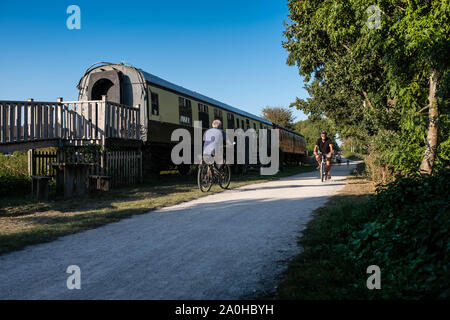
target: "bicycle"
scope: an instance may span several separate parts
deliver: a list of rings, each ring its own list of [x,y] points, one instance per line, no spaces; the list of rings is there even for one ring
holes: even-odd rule
[[[222,189],[227,189],[230,183],[231,179],[231,170],[229,166],[225,163],[221,166],[220,170],[214,163],[210,164],[206,163],[202,160],[198,167],[197,181],[199,189],[203,192],[208,192],[214,183],[218,183]]]
[[[321,182],[324,182],[325,179],[325,182],[328,178],[328,172],[326,162],[326,154],[319,152],[319,155],[321,155],[320,173],[320,175]]]

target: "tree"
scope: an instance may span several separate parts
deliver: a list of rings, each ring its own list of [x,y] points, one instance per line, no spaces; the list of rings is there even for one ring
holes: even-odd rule
[[[321,131],[325,130],[333,142],[333,146],[335,151],[339,151],[339,147],[337,144],[337,133],[334,125],[330,119],[324,118],[317,118],[309,117],[308,119],[296,122],[294,125],[295,130],[301,133],[305,136],[306,144],[306,148],[309,154],[312,154],[315,144],[317,140],[320,136]]]
[[[293,122],[295,118],[292,113],[292,110],[286,109],[288,108],[274,107],[270,107],[268,106],[262,109],[262,118],[266,119],[284,127],[288,128],[292,128],[293,126]]]
[[[427,107],[429,111],[429,124],[427,136],[426,141],[426,147],[423,158],[421,163],[420,170],[422,173],[431,174],[433,169],[433,165],[435,160],[438,142],[438,129],[439,113],[436,100],[436,94],[440,75],[434,68],[431,72],[430,78],[429,103]]]
[[[384,115],[389,95],[388,89],[383,80],[385,76],[382,55],[377,47],[377,39],[384,36],[377,34],[369,36],[370,30],[365,27],[366,15],[365,10],[367,6],[358,1],[314,1],[298,0],[289,2],[290,18],[294,23],[288,25],[285,33],[287,40],[283,43],[285,48],[289,51],[288,64],[298,66],[300,74],[305,77],[306,88],[311,98],[305,100],[297,99],[295,105],[306,112],[315,115],[325,115],[343,127],[354,127],[349,131],[359,134],[361,138],[376,134],[379,129],[389,125],[392,120]]]
[[[298,67],[300,75],[304,76],[305,86],[310,96],[307,100],[298,99],[292,104],[315,117],[324,115],[335,123],[342,138],[351,137],[359,139],[367,148],[373,143],[382,160],[398,171],[416,171],[421,167],[424,172],[431,173],[437,157],[441,166],[445,164],[450,144],[448,135],[449,125],[448,117],[444,117],[445,121],[440,121],[438,109],[448,109],[448,87],[449,71],[447,59],[449,26],[448,22],[449,10],[448,0],[384,0],[378,2],[380,17],[380,28],[369,28],[366,23],[369,17],[366,10],[374,2],[367,0],[349,0],[345,1],[331,0],[290,0],[288,4],[291,23],[286,26],[284,46],[289,52],[287,63]],[[429,119],[424,119],[422,112],[428,99]],[[437,123],[443,131],[439,134]]]
[[[450,6],[448,0],[414,0],[402,4],[402,14],[396,17],[389,17],[392,22],[389,24],[392,37],[386,41],[386,59],[391,70],[392,85],[399,83],[411,83],[415,84],[422,79],[422,84],[428,82],[427,95],[427,104],[418,113],[428,109],[428,121],[424,152],[420,167],[422,173],[431,174],[437,154],[439,135],[439,110],[448,112],[448,100],[445,107],[445,96],[448,96],[448,81],[441,82],[442,75],[449,75],[448,53],[450,48],[448,38],[450,31],[449,19],[450,13]],[[401,64],[405,60],[404,56],[412,58],[407,59],[408,64]],[[408,94],[402,94],[407,98],[412,99]]]

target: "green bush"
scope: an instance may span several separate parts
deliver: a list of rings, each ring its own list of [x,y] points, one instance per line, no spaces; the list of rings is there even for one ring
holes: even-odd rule
[[[0,154],[0,198],[17,195],[24,195],[30,193],[31,189],[31,180],[28,176],[27,157],[26,151],[22,151],[20,152],[16,152],[11,155],[4,155]]]
[[[360,271],[373,263],[381,267],[384,285],[379,294],[385,298],[450,298],[449,239],[450,207],[450,194],[448,190],[448,182],[450,178],[450,170],[442,170],[439,174],[432,176],[421,176],[417,175],[405,178],[400,177],[385,187],[378,190],[377,195],[370,200],[366,208],[370,219],[359,231],[354,231],[348,241],[348,254]]]
[[[448,182],[450,178],[450,170],[446,169],[433,176],[423,176],[399,177],[393,182],[377,190],[377,194],[365,201],[344,201],[339,204],[319,211],[316,218],[310,222],[299,243],[305,250],[293,260],[286,274],[286,280],[280,285],[279,297],[286,299],[450,299],[449,231],[450,213],[450,194],[448,190]],[[366,286],[367,277],[366,270],[369,265],[378,265],[381,270],[381,290],[368,290]]]
[[[351,152],[344,152],[343,157],[350,160],[355,161],[363,160],[363,156],[357,153]]]
[[[28,173],[28,166],[27,151],[19,151],[14,153],[11,155],[6,155],[0,154],[0,175],[4,175],[6,174],[13,175],[26,176]]]
[[[19,196],[29,194],[31,191],[31,179],[27,176],[22,176],[7,174],[0,173],[0,198],[12,196]]]

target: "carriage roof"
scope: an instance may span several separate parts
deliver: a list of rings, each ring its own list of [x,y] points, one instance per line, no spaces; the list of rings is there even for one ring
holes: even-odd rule
[[[144,71],[141,68],[140,70],[144,76],[146,81],[171,90],[178,92],[191,97],[222,108],[231,112],[233,112],[264,123],[270,125],[274,125],[271,121],[257,116],[219,101],[183,87],[172,83],[159,77]]]

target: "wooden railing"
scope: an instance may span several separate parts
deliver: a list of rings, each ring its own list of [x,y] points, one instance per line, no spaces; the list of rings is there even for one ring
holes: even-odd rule
[[[111,187],[131,185],[141,182],[143,172],[142,169],[142,151],[97,151],[86,154],[81,150],[72,150],[68,152],[54,150],[46,151],[28,150],[28,168],[30,176],[36,175],[49,176],[55,178],[56,174],[55,168],[51,164],[56,162],[65,163],[90,163],[88,170],[89,175],[106,175],[111,177]]]
[[[57,155],[56,151],[44,151],[28,150],[28,171],[30,176],[39,175],[44,176],[48,176],[55,177],[55,169],[50,164],[57,161]]]
[[[125,139],[131,139],[140,140],[140,117],[139,106],[135,107],[132,107],[112,102],[106,102],[105,117],[105,125],[104,125],[106,137],[113,137]]]
[[[141,182],[143,172],[142,171],[142,151],[113,151],[102,154],[106,174],[111,177],[111,185],[112,187],[128,185],[133,185],[137,183]]]
[[[0,101],[0,143],[9,143],[50,139],[83,140],[104,140],[105,138],[140,139],[140,117],[139,106],[133,107],[107,101],[107,99],[91,101],[73,101],[63,102],[61,98],[56,102],[41,102],[31,100],[27,101]]]

